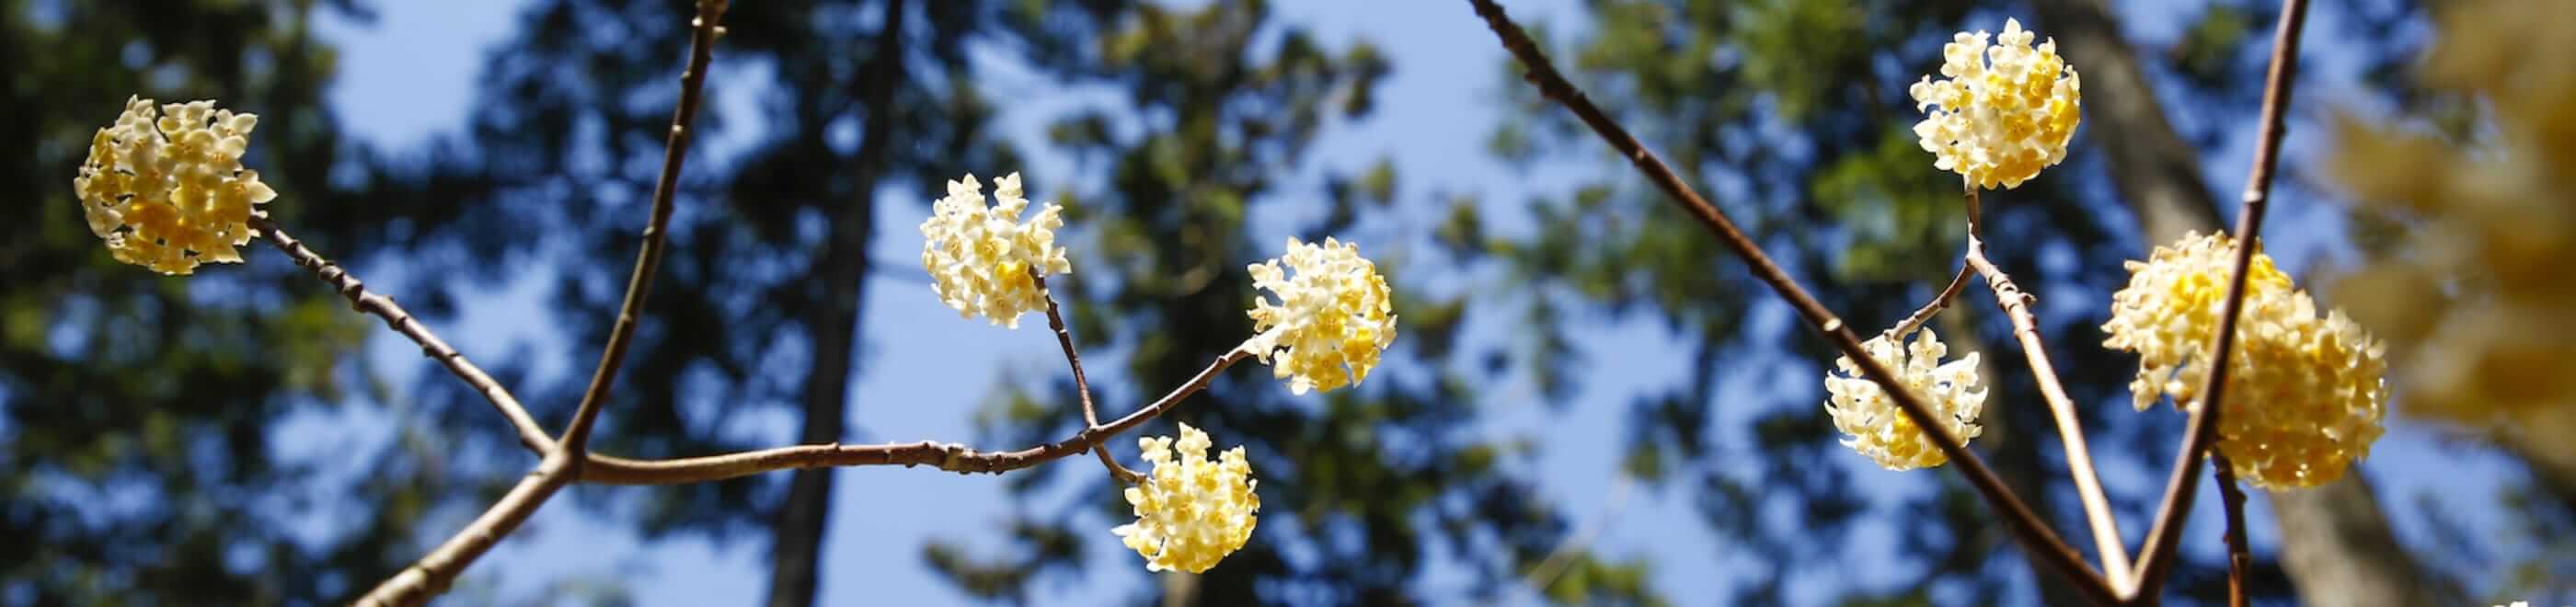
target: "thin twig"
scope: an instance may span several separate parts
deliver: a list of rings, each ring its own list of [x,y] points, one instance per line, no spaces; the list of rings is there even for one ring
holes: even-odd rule
[[[693,133],[693,122],[703,96],[702,89],[716,38],[723,32],[719,22],[728,4],[726,0],[699,0],[697,14],[692,20],[691,53],[681,80],[681,92],[666,143],[665,156],[650,208],[648,222],[641,235],[643,241],[615,321],[598,366],[559,444],[576,454],[586,453],[586,442],[598,413],[612,386],[644,309],[666,244],[665,228],[673,211],[675,194]],[[576,476],[583,458],[571,458]]]
[[[1059,341],[1062,352],[1067,360],[1075,383],[1086,425],[1090,427],[1098,427],[1100,423],[1092,395],[1073,338],[1062,319],[1058,304],[1042,275],[1034,265],[1028,272],[1046,301],[1046,313],[1051,328]],[[1091,449],[1114,478],[1131,484],[1141,477],[1137,473],[1124,467],[1113,458],[1104,445]]]
[[[340,266],[321,256],[284,231],[265,213],[252,215],[250,224],[262,238],[346,298],[355,311],[380,317],[390,329],[419,345],[424,356],[437,361],[459,379],[485,397],[515,428],[523,445],[541,454],[551,448],[553,441],[514,396],[494,379],[389,297],[368,291],[363,282]]]
[[[2246,584],[2251,561],[2250,548],[2246,536],[2244,517],[2245,494],[2237,484],[2231,463],[2224,455],[2213,453],[2211,459],[2222,502],[2226,524],[2225,540],[2228,552],[2229,607],[2246,607],[2248,603]]]
[[[1719,210],[1695,193],[1683,180],[1555,70],[1536,43],[1491,0],[1469,1],[1524,68],[1529,82],[1576,115],[1680,207],[1703,224],[1761,280],[1790,303],[1815,330],[1859,365],[1865,376],[1878,383],[1945,456],[1958,463],[1959,471],[1999,515],[2031,556],[2067,578],[2092,601],[2108,603],[2117,595],[2095,571],[2000,480],[1977,455],[1944,429],[1920,397],[1898,381],[1885,365],[1867,353],[1859,339],[1835,316],[1792,279]]]
[[[1964,197],[1969,216],[1967,265],[1984,276],[2011,324],[2045,402],[2049,405],[2066,451],[2069,473],[2075,483],[2109,586],[2124,592],[2131,586],[2128,556],[2114,515],[2096,473],[2074,402],[2065,390],[2046,349],[2032,309],[2036,298],[2024,291],[1985,255],[1980,226],[1979,191],[1971,182]]]
[[[1952,300],[1965,288],[1974,272],[1974,268],[1963,263],[1950,283],[1946,286],[1929,302],[1888,330],[1885,334],[1891,342],[1900,343],[1906,336],[1926,323],[1947,307]],[[1973,216],[1970,220],[1972,225],[1976,222]]]
[[[2234,237],[2237,245],[2230,281],[2212,350],[2207,380],[2190,414],[2189,425],[2163,499],[2139,557],[2138,585],[2128,599],[2152,598],[2170,570],[2185,517],[2196,494],[2198,470],[2213,441],[2229,373],[2239,317],[2243,314],[2248,274],[2255,253],[2280,146],[2286,130],[2285,115],[2297,69],[2297,51],[2308,3],[2304,0],[2285,0],[2278,22],[2262,108],[2258,144],[2243,194]]]

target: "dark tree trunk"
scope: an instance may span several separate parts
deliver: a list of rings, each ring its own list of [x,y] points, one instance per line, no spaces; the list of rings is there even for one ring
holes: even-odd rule
[[[821,255],[815,262],[814,279],[829,294],[805,316],[813,362],[803,383],[803,425],[798,439],[805,444],[839,441],[846,426],[848,386],[854,352],[860,340],[858,329],[868,263],[867,251],[873,234],[874,189],[885,168],[893,121],[892,92],[903,80],[901,37],[905,0],[888,0],[873,54],[859,73],[857,90],[866,114],[862,141],[854,157],[852,202],[830,214],[830,229]],[[797,470],[773,531],[773,568],[768,604],[772,607],[802,607],[815,604],[821,546],[830,509],[833,469]]]

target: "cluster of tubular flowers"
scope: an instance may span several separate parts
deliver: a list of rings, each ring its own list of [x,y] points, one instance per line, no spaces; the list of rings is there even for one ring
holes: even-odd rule
[[[1836,359],[1837,370],[1826,374],[1825,383],[1828,394],[1825,409],[1845,438],[1842,443],[1888,469],[1901,471],[1943,465],[1948,459],[1877,383],[1867,378],[1854,361],[1847,356]],[[1948,350],[1932,330],[1922,329],[1910,344],[1900,344],[1901,336],[1881,335],[1863,343],[1870,356],[1889,368],[1906,388],[1923,398],[1944,430],[1964,444],[1982,433],[1978,420],[1988,391],[1977,372],[1979,355],[1972,352],[1953,362],[1941,363]]]
[[[1138,521],[1115,528],[1111,531],[1146,559],[1149,571],[1176,570],[1200,574],[1246,544],[1254,528],[1260,504],[1242,446],[1222,452],[1215,461],[1207,458],[1212,443],[1205,432],[1182,423],[1179,437],[1142,437],[1138,442],[1152,471],[1140,485],[1125,489],[1124,498],[1132,505]]]
[[[1319,246],[1292,238],[1288,240],[1285,255],[1247,268],[1258,287],[1270,291],[1279,301],[1256,298],[1255,307],[1248,312],[1258,334],[1243,347],[1274,367],[1274,376],[1287,381],[1292,392],[1301,395],[1311,390],[1327,391],[1363,381],[1395,336],[1396,320],[1387,283],[1372,262],[1360,256],[1356,245],[1329,238]]]
[[[2399,367],[2402,401],[2408,414],[2552,440],[2576,429],[2576,281],[2568,280],[2567,260],[2576,258],[2576,184],[2566,178],[2576,174],[2576,77],[2559,62],[2534,58],[2576,56],[2576,34],[2563,25],[2576,21],[2576,0],[2466,2],[2437,13],[2438,34],[2414,77],[2434,92],[2427,98],[2476,115],[2476,120],[2439,129],[2449,113],[2415,122],[2346,116],[2339,120],[2336,150],[2324,167],[2363,215],[2405,228],[2335,288],[2357,319],[2388,338]]]
[[[994,203],[989,206],[974,175],[948,183],[948,195],[934,202],[932,215],[919,227],[925,239],[922,261],[941,300],[965,318],[980,314],[995,324],[1016,328],[1021,314],[1045,308],[1046,296],[1030,272],[1042,275],[1070,273],[1070,263],[1065,249],[1055,246],[1055,230],[1061,226],[1061,206],[1050,203],[1023,222],[1019,218],[1030,202],[1023,195],[1018,173],[995,180]]]
[[[275,199],[276,193],[240,163],[257,115],[216,109],[212,100],[156,106],[151,99],[131,98],[114,125],[97,130],[90,144],[90,154],[73,182],[90,227],[105,243],[116,260],[172,275],[191,274],[201,262],[236,263],[242,260],[236,248],[257,234],[248,224],[256,205]]]
[[[2386,396],[2384,346],[2338,310],[2320,315],[2315,302],[2258,250],[2249,271],[2244,314],[2240,316],[2215,448],[2230,459],[2238,476],[2259,487],[2279,489],[2312,487],[2339,479],[2352,463],[2364,458],[2380,434]],[[2146,262],[2128,262],[2132,280],[2113,296],[2112,317],[2104,326],[2107,347],[2140,354],[2141,368],[2131,387],[2139,410],[2149,408],[2162,396],[2173,396],[2178,407],[2195,402],[2206,379],[2232,268],[2235,242],[2225,235],[2192,234],[2170,247],[2158,247]]]
[[[1296,394],[1355,385],[1364,380],[1396,335],[1390,287],[1371,261],[1359,256],[1357,246],[1329,238],[1319,246],[1289,238],[1285,255],[1247,268],[1257,287],[1271,292],[1278,300],[1258,299],[1249,314],[1256,332],[1228,362],[1246,354],[1262,358]],[[1017,317],[1050,304],[1037,278],[1071,271],[1066,250],[1055,246],[1055,230],[1061,226],[1061,208],[1051,203],[1023,222],[1019,218],[1028,205],[1016,173],[997,180],[991,205],[973,175],[952,182],[920,229],[925,237],[923,262],[942,301],[965,316],[983,315],[995,323],[1017,328]],[[1260,504],[1244,449],[1238,446],[1210,458],[1211,439],[1205,432],[1182,423],[1179,437],[1143,437],[1138,441],[1151,470],[1123,493],[1138,519],[1111,531],[1146,559],[1149,571],[1204,572],[1249,542]]]
[[[1927,117],[1913,127],[1922,148],[1935,154],[1937,168],[1962,174],[1973,186],[2013,188],[2063,159],[2080,118],[2080,77],[2057,53],[2053,39],[2033,46],[2034,33],[2022,29],[2017,20],[2008,19],[2004,30],[1990,46],[1987,32],[1959,33],[1945,46],[1939,81],[1926,76],[1908,89]]]

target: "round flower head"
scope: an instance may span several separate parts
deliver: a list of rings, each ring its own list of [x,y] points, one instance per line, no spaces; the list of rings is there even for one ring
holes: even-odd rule
[[[1849,436],[1842,443],[1887,468],[1898,471],[1943,465],[1948,459],[1913,421],[1909,419],[1876,382],[1866,378],[1852,358],[1838,357],[1835,370],[1824,378],[1829,397],[1824,406],[1838,429]],[[1924,328],[1909,345],[1900,345],[1898,336],[1880,335],[1862,344],[1872,357],[1888,367],[1909,390],[1925,398],[1931,414],[1943,424],[1944,429],[1964,444],[1982,434],[1978,421],[1987,392],[1977,371],[1978,353],[1969,353],[1955,361],[1940,363],[1948,350],[1933,331]]]
[[[2238,475],[2259,488],[2278,489],[2310,487],[2337,480],[2352,463],[2367,456],[2371,444],[2381,435],[2386,371],[2382,344],[2337,310],[2320,315],[2311,297],[2293,286],[2265,254],[2257,253],[2248,280],[2246,308],[2237,326],[2236,344],[2215,447],[2230,459]],[[2194,403],[2206,378],[2236,244],[2225,235],[2192,235],[2171,247],[2159,247],[2146,263],[2130,262],[2131,282],[2115,295],[2105,346],[2141,354],[2141,369],[2131,388],[2141,411],[2168,394],[2178,403]]]
[[[1256,298],[1255,307],[1248,312],[1258,334],[1243,347],[1274,367],[1275,377],[1287,380],[1292,393],[1303,394],[1310,389],[1325,391],[1362,382],[1396,335],[1389,287],[1372,262],[1359,256],[1356,245],[1329,238],[1320,246],[1291,238],[1283,257],[1247,267],[1257,287],[1271,291],[1280,301]],[[1287,277],[1282,267],[1283,261],[1296,275]]]
[[[172,275],[190,274],[202,262],[235,263],[242,261],[236,248],[257,234],[248,225],[254,206],[274,199],[277,193],[239,163],[258,117],[214,108],[212,100],[155,106],[152,100],[134,97],[114,125],[95,132],[88,157],[74,181],[89,227],[106,243],[115,259]]]
[[[1962,174],[1973,186],[2013,188],[2064,159],[2072,135],[2080,120],[2080,78],[2057,54],[2053,39],[2033,46],[2034,33],[2022,29],[2017,20],[2008,19],[2004,30],[1989,46],[1986,32],[1958,33],[1945,48],[1940,81],[1926,76],[1908,89],[1927,117],[1913,127],[1923,149],[1935,153],[1937,168]]]
[[[2129,261],[2123,265],[2133,274],[2127,287],[2113,294],[2111,319],[2102,328],[2109,335],[2105,347],[2140,353],[2143,365],[2132,387],[2135,409],[2146,410],[2168,391],[2187,401],[2199,387],[2199,381],[2180,381],[2175,378],[2180,369],[2207,356],[2221,314],[2233,261],[2233,239],[2223,234],[2191,234],[2172,246],[2155,248],[2147,262]],[[2276,267],[2271,258],[2257,250],[2247,281],[2249,314],[2260,305],[2292,290],[2290,278]],[[2240,333],[2238,343],[2248,341]]]
[[[1143,458],[1153,466],[1145,481],[1124,491],[1124,497],[1133,506],[1137,521],[1111,530],[1130,548],[1146,558],[1149,571],[1177,570],[1200,574],[1247,543],[1255,524],[1260,504],[1242,446],[1225,451],[1213,462],[1207,458],[1211,442],[1205,432],[1182,423],[1177,444],[1172,437],[1140,437]]]
[[[934,203],[932,215],[919,227],[925,238],[922,262],[934,280],[934,290],[945,303],[965,317],[981,314],[995,324],[1016,328],[1021,314],[1044,308],[1046,299],[1031,275],[1032,268],[1040,275],[1070,273],[1066,249],[1054,245],[1054,230],[1061,226],[1061,206],[1050,203],[1023,223],[1018,218],[1029,203],[1024,197],[1017,172],[995,181],[995,204],[988,207],[977,179],[971,174],[948,184],[948,195]]]

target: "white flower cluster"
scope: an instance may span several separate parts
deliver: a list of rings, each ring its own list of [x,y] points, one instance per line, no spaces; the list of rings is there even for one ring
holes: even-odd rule
[[[1138,486],[1125,489],[1124,496],[1133,507],[1138,520],[1111,530],[1129,547],[1147,559],[1149,571],[1176,570],[1200,574],[1247,543],[1256,523],[1260,504],[1243,447],[1231,448],[1212,461],[1207,458],[1212,442],[1205,432],[1182,423],[1177,444],[1172,437],[1140,437],[1143,458],[1153,466],[1149,477]]]
[[[1849,436],[1842,443],[1890,470],[1908,470],[1942,465],[1949,460],[1876,382],[1866,378],[1854,360],[1847,356],[1836,359],[1837,371],[1829,372],[1824,380],[1829,395],[1824,407],[1839,430]],[[1948,350],[1931,329],[1922,329],[1909,345],[1901,345],[1886,334],[1863,342],[1871,357],[1888,367],[1908,389],[1925,399],[1932,415],[1963,445],[1982,434],[1978,421],[1987,392],[1977,371],[1979,355],[1973,352],[1948,363],[1940,362]]]
[[[934,280],[933,287],[943,302],[966,318],[980,314],[995,324],[1016,328],[1021,314],[1044,309],[1047,296],[1037,288],[1031,270],[1042,276],[1071,272],[1066,250],[1055,245],[1055,229],[1061,226],[1061,206],[1050,203],[1023,223],[1019,217],[1029,203],[1024,197],[1017,172],[995,180],[994,204],[988,205],[974,175],[948,183],[948,195],[934,203],[932,215],[919,227],[925,239],[922,261]]]
[[[213,100],[155,106],[152,100],[133,97],[114,125],[97,131],[74,183],[91,230],[105,241],[115,259],[173,275],[191,274],[200,263],[236,263],[242,260],[236,248],[257,234],[248,225],[254,206],[275,199],[276,192],[240,163],[258,116],[215,109]]]
[[[1290,239],[1284,256],[1246,267],[1258,288],[1270,291],[1278,300],[1258,298],[1248,314],[1256,331],[1227,362],[1248,353],[1274,365],[1275,374],[1297,394],[1354,385],[1364,380],[1394,338],[1396,320],[1388,284],[1372,262],[1359,256],[1356,245],[1328,238],[1321,246]],[[1071,271],[1066,249],[1055,246],[1055,230],[1061,226],[1061,207],[1049,204],[1024,221],[1019,218],[1028,206],[1016,173],[997,180],[990,205],[973,175],[952,182],[920,229],[924,236],[923,263],[941,300],[964,316],[982,316],[1015,329],[1020,315],[1048,308],[1051,298],[1039,285],[1039,277]],[[1139,485],[1123,491],[1138,520],[1112,529],[1125,545],[1145,557],[1150,571],[1203,572],[1249,542],[1260,505],[1244,450],[1238,446],[1210,459],[1211,437],[1183,423],[1179,437],[1147,437],[1138,439],[1151,470]]]
[[[2008,19],[2005,29],[1990,46],[1987,32],[1959,33],[1945,47],[1940,81],[1927,76],[1910,87],[1909,94],[1928,115],[1913,128],[1923,148],[1936,154],[1936,167],[1963,175],[1977,187],[2015,187],[2063,159],[2080,117],[2080,77],[2057,55],[2053,39],[2033,46],[2034,33],[2022,29],[2017,20]]]
[[[1327,391],[1362,382],[1395,337],[1396,321],[1387,284],[1372,262],[1360,256],[1356,245],[1329,238],[1321,246],[1289,238],[1283,257],[1247,267],[1257,286],[1278,296],[1278,303],[1256,298],[1255,308],[1248,312],[1259,334],[1243,347],[1273,365],[1275,376],[1288,381],[1292,393]],[[1296,273],[1288,277],[1281,263]]]

